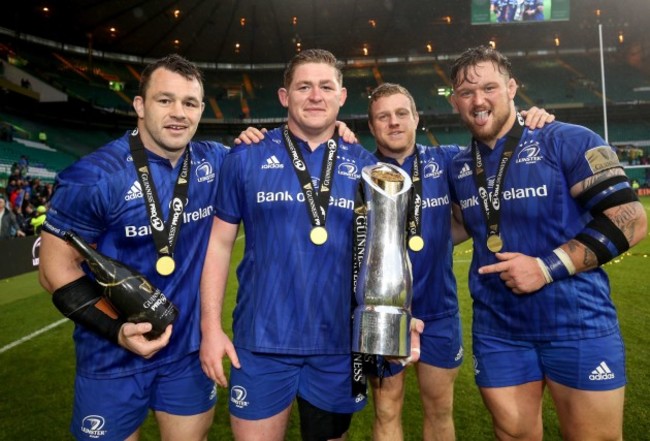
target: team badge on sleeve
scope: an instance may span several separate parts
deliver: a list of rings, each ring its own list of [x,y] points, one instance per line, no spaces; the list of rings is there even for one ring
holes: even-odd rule
[[[585,157],[593,173],[596,173],[611,168],[619,166],[619,161],[617,155],[611,147],[607,146],[601,146],[589,150],[585,152]]]

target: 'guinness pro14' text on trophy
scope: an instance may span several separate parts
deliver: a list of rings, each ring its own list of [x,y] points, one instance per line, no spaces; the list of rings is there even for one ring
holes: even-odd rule
[[[136,323],[147,322],[152,323],[153,329],[144,336],[149,339],[154,339],[158,337],[164,332],[166,327],[176,319],[179,312],[160,290],[156,288],[140,273],[113,259],[103,255],[90,246],[80,237],[75,233],[71,231],[65,233],[64,239],[80,252],[97,281],[104,289],[104,295],[120,314],[129,322]]]
[[[375,165],[364,167],[362,171],[366,202],[368,231],[365,251],[356,288],[356,299],[359,305],[354,312],[353,351],[363,353],[402,357],[410,355],[410,308],[412,297],[412,279],[411,266],[406,249],[406,220],[411,184],[410,176],[400,168],[390,164],[380,163]]]

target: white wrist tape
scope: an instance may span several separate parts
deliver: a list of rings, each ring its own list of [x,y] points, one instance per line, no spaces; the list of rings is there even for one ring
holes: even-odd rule
[[[544,262],[539,258],[535,258],[541,270],[545,280],[546,284],[549,284],[553,282],[553,280],[551,276],[548,268]]]
[[[562,249],[558,247],[553,251],[556,255],[562,262],[571,276],[575,274],[576,273],[576,269],[569,255]]]

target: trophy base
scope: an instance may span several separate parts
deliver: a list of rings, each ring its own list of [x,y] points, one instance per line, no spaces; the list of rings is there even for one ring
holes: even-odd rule
[[[354,314],[354,324],[352,348],[353,352],[399,357],[405,357],[410,355],[410,324],[411,314],[402,308],[386,306],[375,306],[361,305],[356,308]]]

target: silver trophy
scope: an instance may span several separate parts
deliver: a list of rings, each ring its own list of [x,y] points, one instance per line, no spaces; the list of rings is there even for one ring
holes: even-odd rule
[[[407,213],[410,190],[412,183],[410,176],[399,167],[384,163],[363,167],[362,174],[364,185],[367,214],[367,237],[365,251],[359,273],[355,294],[358,305],[354,312],[353,351],[364,353],[390,356],[403,357],[410,355],[410,308],[412,297],[412,279],[411,266],[405,243]]]

